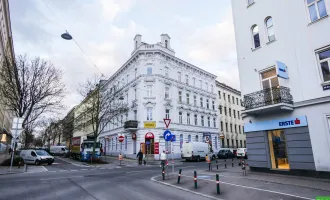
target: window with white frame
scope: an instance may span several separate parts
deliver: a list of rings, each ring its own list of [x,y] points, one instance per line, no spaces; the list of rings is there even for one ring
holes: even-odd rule
[[[182,91],[179,91],[178,93],[179,99],[180,104],[182,101]]]
[[[152,67],[147,67],[147,75],[152,75]]]
[[[247,0],[247,2],[248,6],[254,3],[254,0]]]
[[[171,110],[167,109],[165,111],[165,117],[166,119],[170,119],[170,111]]]
[[[169,77],[169,71],[168,67],[166,67],[164,68],[165,74],[166,75],[164,76]]]
[[[236,112],[233,108],[233,117],[236,118]]]
[[[218,91],[218,94],[220,100],[221,98],[221,91]]]
[[[257,25],[253,25],[251,29],[252,33],[253,48],[257,48],[260,47],[260,40],[259,33],[259,29]]]
[[[212,101],[212,109],[215,110],[215,101]]]
[[[194,123],[197,127],[198,124],[198,122],[197,119],[198,121],[197,115],[196,113],[194,116]]]
[[[169,87],[165,87],[165,99],[168,99],[169,97]]]
[[[203,98],[201,96],[200,101],[200,107],[203,107]]]
[[[186,103],[189,104],[190,104],[190,94],[188,93],[186,93]]]
[[[181,72],[178,72],[178,81],[182,82],[181,81]]]
[[[234,128],[236,134],[237,132],[237,125],[235,123]]]
[[[216,127],[216,118],[213,118],[213,123],[215,129]]]
[[[237,111],[237,118],[240,119],[240,113],[241,112]]]
[[[275,40],[275,33],[274,28],[273,21],[272,17],[267,17],[265,21],[265,25],[268,38],[268,41],[271,42]]]
[[[196,82],[196,78],[194,77],[192,78],[193,82],[193,86],[195,87]]]
[[[208,110],[209,108],[209,99],[206,100],[206,106]]]
[[[185,81],[188,86],[189,84],[189,76],[187,75],[185,75]]]
[[[324,0],[307,0],[307,5],[309,13],[310,18],[310,22],[313,22],[319,19],[327,16],[327,12],[325,2]]]
[[[187,113],[187,124],[190,125],[190,113]]]
[[[152,109],[153,108],[149,107],[147,109],[147,121],[152,121]]]
[[[194,95],[194,106],[197,106],[197,97],[198,96]]]
[[[182,123],[182,112],[179,112],[179,123]]]
[[[329,82],[330,80],[330,47],[327,49],[317,53],[318,60],[320,64],[322,78],[323,82]]]
[[[199,140],[199,138],[197,134],[195,137],[195,141],[198,142]]]
[[[238,126],[239,130],[239,134],[241,134],[241,126],[240,125]]]
[[[204,126],[204,116],[201,116],[201,126]]]
[[[211,125],[210,121],[210,117],[207,117],[208,123],[208,127],[212,126]]]
[[[147,97],[151,97],[152,95],[152,86],[150,85],[148,85],[146,86],[147,90]]]

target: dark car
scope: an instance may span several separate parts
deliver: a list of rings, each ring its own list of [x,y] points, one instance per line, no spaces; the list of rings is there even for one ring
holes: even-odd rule
[[[219,159],[222,158],[233,158],[236,156],[232,153],[234,152],[232,152],[228,149],[229,150],[226,149],[222,149],[224,150],[220,150],[218,153],[218,157]]]

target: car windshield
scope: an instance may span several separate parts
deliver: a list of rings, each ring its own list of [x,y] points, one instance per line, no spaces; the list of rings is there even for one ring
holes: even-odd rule
[[[42,150],[36,150],[36,154],[40,156],[48,156],[49,155],[46,151]]]
[[[93,143],[84,143],[84,148],[93,148]],[[96,148],[100,148],[100,143],[96,143],[95,149]]]

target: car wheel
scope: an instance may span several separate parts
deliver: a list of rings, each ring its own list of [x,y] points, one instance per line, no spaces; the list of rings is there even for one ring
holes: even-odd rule
[[[35,163],[35,165],[40,165],[40,161],[38,160],[36,160]]]

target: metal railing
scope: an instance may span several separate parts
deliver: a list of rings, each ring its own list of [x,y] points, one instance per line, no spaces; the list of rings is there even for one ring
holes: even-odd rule
[[[136,120],[128,120],[130,121],[126,121],[124,124],[124,128],[137,128],[138,126],[138,121]]]

